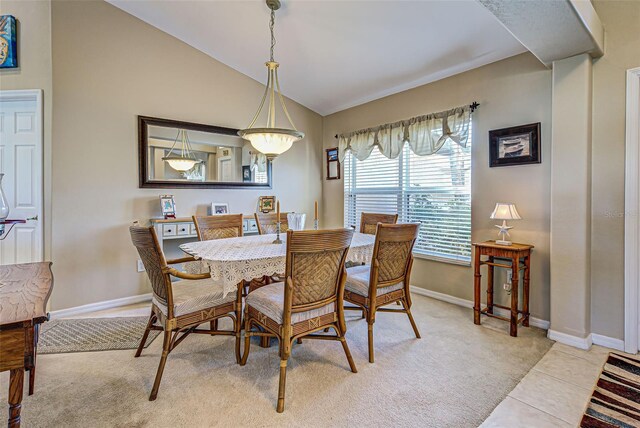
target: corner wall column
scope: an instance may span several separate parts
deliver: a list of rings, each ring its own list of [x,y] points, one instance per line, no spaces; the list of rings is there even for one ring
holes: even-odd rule
[[[553,62],[552,94],[551,205],[550,270],[550,321],[549,338],[587,350],[591,344],[590,259],[591,245],[591,172],[592,94],[592,60],[588,54],[583,54]]]

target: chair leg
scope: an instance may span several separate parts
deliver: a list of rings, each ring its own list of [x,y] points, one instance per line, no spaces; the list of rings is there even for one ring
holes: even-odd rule
[[[287,358],[282,358],[280,362],[280,366],[279,387],[277,405],[277,412],[281,414],[284,410],[285,390],[286,376]]]
[[[210,329],[214,331],[217,331],[218,329],[218,319],[215,320],[211,321],[210,322]],[[212,336],[215,334],[211,334]]]
[[[156,399],[162,376],[168,355],[170,351],[171,335],[171,331],[164,330],[164,334],[163,349],[162,354],[154,383],[150,396],[149,401],[153,401]]]
[[[147,326],[140,343],[138,348],[134,356],[135,357],[139,357],[141,354],[149,334],[152,325],[154,324],[156,317],[152,309],[148,322]]]
[[[242,300],[243,288],[244,282],[241,282],[237,288],[235,315],[234,327],[235,333],[235,349],[236,363],[240,364],[241,360],[241,339],[242,317]]]
[[[341,343],[349,364],[350,368],[353,373],[357,373],[357,369],[354,361],[349,349],[344,333],[341,332],[339,328],[336,327],[336,332],[340,338]]]
[[[244,348],[242,357],[240,363],[241,367],[245,365],[247,361],[250,349],[250,341],[251,337],[248,334],[251,328],[250,323],[249,317],[245,315],[245,329]]]
[[[411,313],[410,308],[407,302],[403,299],[402,302],[403,306],[406,311],[415,334],[417,339],[421,338],[421,336],[416,324]]]
[[[374,357],[373,336],[373,322],[370,321],[368,325],[368,341],[369,361],[370,363],[374,363]]]

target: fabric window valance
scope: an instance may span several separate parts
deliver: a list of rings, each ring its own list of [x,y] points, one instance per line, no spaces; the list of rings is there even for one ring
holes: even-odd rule
[[[469,106],[464,106],[441,112],[429,114],[378,126],[338,135],[339,151],[339,160],[343,162],[347,151],[351,151],[354,157],[361,161],[369,157],[375,146],[378,146],[380,152],[387,158],[394,159],[400,154],[405,143],[409,144],[412,151],[417,155],[422,156],[436,153],[445,143],[448,138],[466,148],[468,138],[471,110]]]

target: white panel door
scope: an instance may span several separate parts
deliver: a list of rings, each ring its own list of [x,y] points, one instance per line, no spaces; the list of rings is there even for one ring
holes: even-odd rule
[[[15,226],[0,242],[0,265],[43,261],[42,207],[43,203],[43,153],[41,91],[36,91],[0,91],[0,172],[4,174],[2,185],[10,208],[9,219],[19,219],[38,218]]]

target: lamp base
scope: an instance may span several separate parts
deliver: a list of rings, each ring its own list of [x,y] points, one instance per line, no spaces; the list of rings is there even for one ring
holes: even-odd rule
[[[512,243],[511,241],[501,240],[496,240],[495,243],[499,245],[510,246],[512,245]]]

